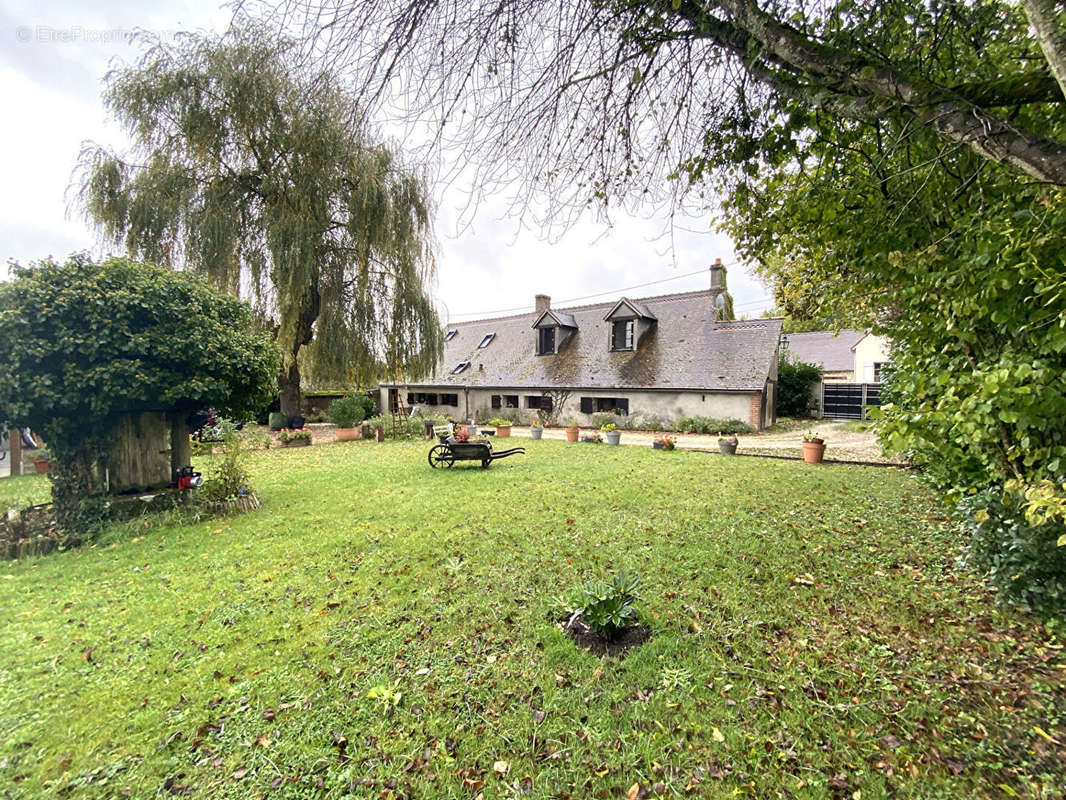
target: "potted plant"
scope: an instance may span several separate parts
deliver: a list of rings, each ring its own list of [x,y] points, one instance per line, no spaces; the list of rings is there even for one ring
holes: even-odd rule
[[[600,426],[600,430],[606,437],[608,445],[618,445],[620,441],[620,431],[617,430],[617,425],[611,421]]]
[[[365,412],[363,404],[350,395],[333,401],[330,405],[328,411],[329,421],[337,426],[336,436],[339,441],[351,441],[359,438],[359,430],[357,426],[363,421]]]
[[[821,463],[823,459],[826,445],[824,439],[811,431],[804,433],[802,446],[804,462],[814,464]]]
[[[543,409],[538,409],[536,415],[536,420],[534,425],[530,428],[531,438],[538,440],[542,438],[543,428],[553,422],[554,418],[551,411]]]
[[[511,436],[512,421],[500,417],[489,420],[489,424],[496,426],[496,433],[497,437],[505,438]]]
[[[50,458],[50,454],[47,449],[42,447],[35,455],[34,464],[36,474],[48,474],[52,472],[54,462]]]
[[[652,445],[653,449],[659,450],[663,450],[664,444],[665,434],[657,434],[653,440]]]
[[[738,444],[738,440],[735,434],[724,437],[720,437],[718,440],[718,444],[721,454],[728,455],[735,455]]]
[[[305,429],[293,430],[284,428],[278,432],[277,439],[281,447],[294,447],[307,446],[311,445],[311,432]]]
[[[565,430],[568,443],[569,442],[577,442],[580,434],[580,430],[577,419],[570,417],[565,420]]]
[[[587,434],[583,434],[581,437],[581,441],[585,443],[602,443],[603,439],[601,435],[597,432],[592,432]]]

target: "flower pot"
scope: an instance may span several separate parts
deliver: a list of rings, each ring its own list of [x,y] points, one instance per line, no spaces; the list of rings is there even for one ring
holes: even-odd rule
[[[718,444],[721,454],[728,455],[735,455],[738,446],[738,442],[720,440]]]
[[[653,449],[662,450],[665,444],[661,441],[653,441],[652,445]]]
[[[613,431],[605,433],[608,446],[609,445],[618,445],[620,441],[620,431]]]
[[[311,445],[311,439],[294,439],[292,440],[280,442],[280,446],[285,447],[305,447]]]
[[[539,427],[530,427],[530,434],[532,439],[539,440],[542,438],[543,428]]]
[[[359,428],[355,427],[349,428],[337,428],[336,433],[336,439],[339,441],[353,441],[360,438]]]
[[[506,438],[511,436],[511,425],[498,425],[496,431],[496,436],[502,438]]]
[[[826,446],[823,442],[812,442],[806,441],[802,443],[804,462],[813,464],[822,462]]]
[[[34,462],[35,470],[37,474],[48,474],[52,472],[53,465],[51,461],[47,459],[36,459]]]
[[[579,437],[580,429],[577,427],[569,427],[565,429],[567,440],[569,442],[577,442]]]

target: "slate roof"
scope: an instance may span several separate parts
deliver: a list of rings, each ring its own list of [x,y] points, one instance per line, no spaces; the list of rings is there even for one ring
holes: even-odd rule
[[[843,329],[838,332],[832,331],[787,334],[788,342],[788,351],[796,356],[800,361],[821,366],[823,372],[850,371],[854,370],[854,359],[853,348],[866,334],[863,330]]]
[[[762,391],[774,362],[782,321],[775,319],[728,322],[715,322],[713,308],[714,291],[708,290],[644,298],[638,301],[657,321],[639,336],[635,352],[610,352],[610,323],[603,318],[617,301],[552,310],[558,314],[571,316],[577,329],[560,344],[557,355],[536,356],[537,333],[531,326],[541,314],[531,313],[452,324],[447,328],[458,332],[445,344],[444,357],[434,376],[408,385],[443,387],[542,389],[548,387],[580,389],[642,389],[741,392]],[[471,366],[456,376],[449,374],[461,361],[469,361]],[[487,333],[497,333],[486,349],[476,347]]]

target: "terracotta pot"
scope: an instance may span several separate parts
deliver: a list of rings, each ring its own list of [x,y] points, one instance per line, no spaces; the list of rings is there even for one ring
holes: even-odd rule
[[[823,442],[808,442],[806,441],[802,443],[804,462],[813,464],[822,462],[826,446]]]
[[[48,474],[52,472],[52,468],[53,466],[51,461],[46,459],[36,459],[34,462],[35,470],[37,474]]]
[[[565,429],[567,440],[569,442],[577,442],[579,437],[580,429],[577,427],[569,427]]]
[[[501,438],[506,438],[511,436],[511,425],[498,425],[496,431],[496,435]]]
[[[359,428],[352,427],[350,428],[337,428],[336,433],[336,439],[339,441],[353,441],[360,438],[360,433]]]

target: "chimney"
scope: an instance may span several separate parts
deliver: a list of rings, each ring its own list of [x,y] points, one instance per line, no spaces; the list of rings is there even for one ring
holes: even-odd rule
[[[735,319],[732,298],[728,291],[726,283],[726,268],[722,263],[720,258],[716,258],[714,263],[710,268],[710,289],[712,293],[712,305],[715,321],[730,321]]]
[[[550,296],[542,294],[537,294],[535,297],[535,310],[538,314],[550,309],[550,304],[551,300]]]
[[[723,266],[720,258],[716,258],[714,263],[710,268],[710,288],[713,290],[726,290],[726,268]]]

